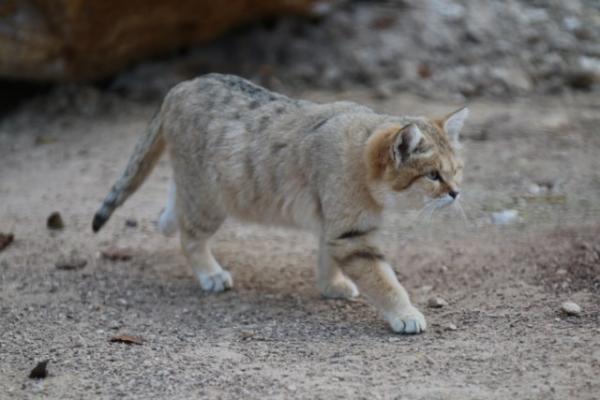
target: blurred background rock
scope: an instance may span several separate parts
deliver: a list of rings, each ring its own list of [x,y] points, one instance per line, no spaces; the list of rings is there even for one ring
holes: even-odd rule
[[[295,92],[308,88],[341,89],[358,86],[371,88],[375,96],[385,98],[404,90],[428,97],[462,99],[475,97],[596,90],[600,80],[600,3],[596,0],[529,0],[491,1],[444,0],[400,1],[237,0],[228,2],[151,0],[126,2],[71,0],[7,0],[0,4],[0,75],[4,80],[3,104],[10,106],[42,88],[59,90],[59,96],[95,97],[98,90],[132,98],[149,100],[159,98],[177,82],[212,71],[239,74],[278,91]]]

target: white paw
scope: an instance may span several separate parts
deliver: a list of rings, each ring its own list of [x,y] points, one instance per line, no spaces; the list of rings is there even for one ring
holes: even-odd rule
[[[223,270],[211,275],[199,273],[198,275],[198,279],[203,290],[207,292],[221,292],[232,288],[233,284],[232,275],[227,271]]]
[[[388,314],[385,316],[391,327],[394,332],[404,334],[417,334],[425,331],[427,326],[423,314],[417,309],[413,305],[406,307],[398,312]]]
[[[324,297],[335,299],[351,299],[356,297],[360,294],[356,286],[353,282],[346,278],[343,278],[329,283],[323,287],[321,287],[321,292]]]

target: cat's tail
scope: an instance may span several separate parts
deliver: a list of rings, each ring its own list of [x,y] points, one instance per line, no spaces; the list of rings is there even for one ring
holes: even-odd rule
[[[165,147],[165,142],[162,132],[162,127],[161,112],[159,111],[153,119],[145,136],[139,140],[129,160],[125,170],[121,176],[113,186],[111,190],[104,200],[100,208],[93,217],[92,228],[94,232],[98,232],[108,220],[116,208],[123,204],[131,194],[135,192],[144,181],[151,171],[159,159]]]

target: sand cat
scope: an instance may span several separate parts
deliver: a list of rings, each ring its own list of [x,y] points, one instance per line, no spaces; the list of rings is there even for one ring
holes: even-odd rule
[[[412,304],[377,243],[377,232],[382,222],[382,211],[404,192],[417,190],[440,206],[453,203],[458,197],[463,164],[457,155],[458,135],[469,112],[465,107],[438,121],[419,117],[398,117],[379,114],[366,107],[349,102],[322,104],[293,99],[274,93],[236,76],[210,74],[177,85],[167,95],[147,134],[140,140],[123,174],[113,187],[93,219],[93,230],[98,231],[114,212],[141,184],[151,171],[164,149],[168,150],[173,171],[173,179],[167,205],[159,220],[159,228],[164,233],[180,232],[181,247],[203,290],[219,292],[233,287],[232,277],[212,256],[209,240],[228,216],[248,221],[306,228],[319,235],[320,244],[317,280],[322,294],[327,297],[353,298],[361,291],[383,315],[395,332],[410,334],[423,332],[426,328],[424,316]]]

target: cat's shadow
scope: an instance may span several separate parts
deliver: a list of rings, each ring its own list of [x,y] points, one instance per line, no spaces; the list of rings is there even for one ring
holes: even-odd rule
[[[129,293],[128,307],[141,315],[147,315],[153,320],[178,319],[170,323],[182,324],[181,329],[198,329],[219,332],[224,329],[243,330],[251,329],[263,335],[263,340],[278,340],[282,335],[288,340],[296,339],[301,340],[337,340],[341,338],[378,337],[390,337],[388,326],[362,298],[355,300],[338,300],[324,299],[317,289],[312,265],[307,264],[299,268],[285,270],[284,276],[277,276],[283,271],[275,265],[269,279],[262,279],[260,275],[265,269],[257,271],[250,265],[245,265],[229,257],[228,268],[234,276],[234,289],[220,293],[203,293],[180,253],[173,250],[160,251],[143,251],[136,254],[136,263],[129,266],[128,278],[111,277],[115,294],[108,293],[108,297],[118,299],[121,293]],[[245,260],[244,254],[239,254],[239,260]],[[180,315],[188,313],[188,318]]]

